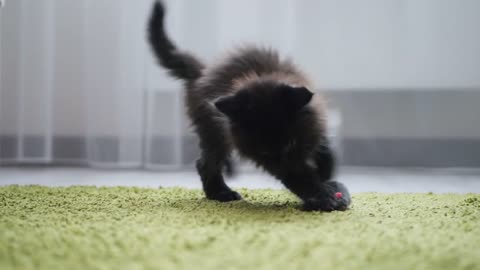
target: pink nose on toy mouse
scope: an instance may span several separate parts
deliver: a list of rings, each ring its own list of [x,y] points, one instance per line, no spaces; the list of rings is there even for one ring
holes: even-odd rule
[[[344,195],[340,192],[336,192],[335,195],[335,196],[337,199],[341,199],[343,196]]]

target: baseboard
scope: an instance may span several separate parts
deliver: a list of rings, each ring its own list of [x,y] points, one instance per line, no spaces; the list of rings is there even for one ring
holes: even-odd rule
[[[378,138],[366,139],[348,138],[343,140],[342,145],[342,158],[341,162],[343,165],[362,166],[403,167],[480,167],[480,139],[460,139],[456,138],[442,139],[395,138]]]
[[[480,167],[480,139],[426,139],[404,138],[376,138],[368,139],[346,138],[340,141],[339,153],[341,165],[365,166],[404,167]],[[25,163],[41,163],[83,165],[88,164],[87,147],[87,139],[82,137],[62,136],[54,137],[52,141],[52,157],[48,159],[43,158],[45,154],[44,141],[41,136],[24,136],[24,153],[29,154],[29,159],[19,159],[16,148],[17,138],[10,136],[0,136],[0,162],[4,164],[13,164],[19,161]],[[198,142],[195,136],[184,136],[181,143],[181,165],[172,157],[174,137],[158,136],[152,139],[148,153],[151,153],[144,159],[151,165],[158,165],[152,167],[174,167],[191,166],[199,155]],[[119,139],[112,137],[101,137],[93,140],[99,154],[94,156],[96,163],[114,164],[119,161],[118,153]],[[140,159],[127,164],[143,164]]]

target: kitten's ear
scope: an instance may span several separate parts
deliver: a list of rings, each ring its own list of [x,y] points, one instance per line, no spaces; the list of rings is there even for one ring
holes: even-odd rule
[[[221,112],[226,115],[230,117],[234,116],[239,110],[240,108],[239,104],[236,101],[234,96],[228,96],[230,97],[225,97],[221,98],[214,103],[215,107]]]
[[[288,92],[289,92],[288,97],[290,103],[291,101],[291,107],[292,105],[293,109],[298,110],[302,108],[309,103],[313,96],[313,93],[305,87],[291,87]]]

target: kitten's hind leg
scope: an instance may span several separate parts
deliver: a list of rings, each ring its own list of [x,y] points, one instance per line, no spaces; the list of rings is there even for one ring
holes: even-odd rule
[[[237,192],[230,189],[225,183],[224,179],[222,175],[223,161],[216,159],[215,157],[208,154],[202,154],[202,157],[198,160],[196,165],[198,173],[200,174],[201,180],[203,185],[203,189],[207,198],[213,200],[224,202],[243,199]]]
[[[236,175],[236,165],[232,158],[230,157],[225,160],[224,169],[225,173],[227,176],[228,177],[232,177]]]
[[[203,121],[198,125],[197,132],[200,138],[201,158],[197,161],[196,166],[198,172],[201,178],[205,194],[208,199],[220,201],[224,202],[243,199],[237,192],[230,189],[225,182],[222,173],[223,170],[228,164],[231,152],[231,147],[225,140],[226,137],[221,125],[217,123],[208,121]]]

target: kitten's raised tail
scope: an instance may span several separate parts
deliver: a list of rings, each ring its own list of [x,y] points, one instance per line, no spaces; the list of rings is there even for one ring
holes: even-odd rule
[[[191,54],[185,52],[179,51],[166,34],[164,26],[165,8],[163,2],[159,0],[154,3],[148,27],[148,38],[153,51],[158,59],[159,64],[169,70],[170,75],[179,79],[185,80],[188,84],[199,78],[202,74],[202,70],[205,66]]]

